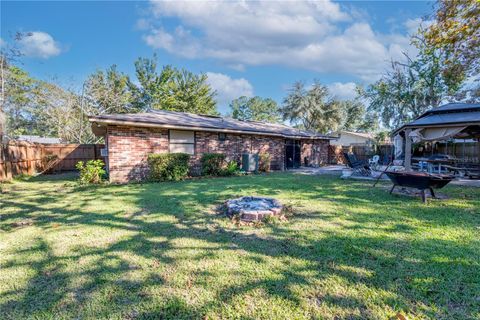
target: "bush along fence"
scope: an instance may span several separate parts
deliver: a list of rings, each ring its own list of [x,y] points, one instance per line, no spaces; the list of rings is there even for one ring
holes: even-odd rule
[[[100,155],[100,150],[105,146],[101,144],[40,144],[21,141],[12,141],[0,145],[0,181],[9,180],[18,175],[32,175],[36,173],[46,173],[68,171],[76,170],[75,166],[80,161],[85,161],[99,159],[103,159]]]
[[[106,174],[105,168],[105,164],[102,160],[99,159],[95,160],[89,160],[85,162],[79,161],[76,165],[76,167],[79,171],[79,180],[80,184],[84,185],[91,184],[97,184],[101,183],[104,179]]]

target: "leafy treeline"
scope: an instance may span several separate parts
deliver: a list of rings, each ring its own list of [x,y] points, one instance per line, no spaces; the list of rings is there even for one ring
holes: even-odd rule
[[[105,70],[98,70],[89,76],[83,85],[82,92],[78,93],[71,89],[67,89],[53,83],[36,79],[7,59],[7,55],[2,54],[2,103],[0,111],[3,111],[4,123],[2,131],[13,137],[23,134],[46,136],[57,136],[66,142],[83,143],[94,142],[98,140],[91,131],[87,116],[92,115],[119,113],[134,113],[154,109],[158,109],[216,115],[215,91],[206,83],[207,78],[206,74],[195,74],[187,70],[166,66],[158,71],[156,58],[139,58],[135,63],[137,82],[133,82],[128,75],[121,72],[113,65]]]
[[[72,89],[67,89],[53,83],[32,78],[27,72],[12,64],[6,66],[4,76],[5,99],[2,108],[6,116],[6,131],[11,138],[23,134],[46,136],[57,136],[66,142],[81,143],[89,143],[99,140],[92,133],[88,119],[89,115],[120,113],[135,113],[153,109],[157,109],[215,115],[218,114],[215,101],[215,92],[207,83],[207,77],[203,74],[198,75],[183,69],[177,69],[171,66],[164,66],[159,71],[155,57],[151,59],[140,58],[135,62],[136,82],[132,81],[129,76],[121,72],[113,65],[105,70],[98,70],[88,77],[79,94]],[[281,107],[273,99],[257,97],[239,97],[231,102],[231,116],[236,119],[270,122],[280,122],[287,120],[298,127],[325,133],[338,129],[357,130],[369,130],[375,122],[365,121],[365,107],[359,100],[347,101],[339,101],[330,95],[326,87],[316,82],[310,90],[305,89],[304,84],[297,82]]]
[[[340,130],[363,131],[370,131],[376,129],[375,122],[368,121],[365,106],[359,98],[351,100],[339,100],[330,94],[328,88],[316,80],[308,91],[302,82],[296,82],[290,90],[290,92],[284,100],[282,109],[283,119],[288,120],[300,128],[319,132],[325,134],[334,131]]]
[[[274,123],[286,121],[298,128],[325,133],[338,130],[361,131],[367,131],[376,130],[375,121],[371,121],[365,107],[360,98],[349,100],[340,100],[335,97],[329,92],[328,88],[316,80],[310,89],[305,88],[304,82],[295,82],[280,107],[274,100],[268,98],[254,97],[250,98],[243,96],[232,101],[230,105],[231,112],[230,116],[239,120],[261,121]]]
[[[273,100],[269,98],[262,98],[257,96],[251,97],[242,96],[238,98],[233,100],[230,104],[231,113],[230,116],[235,119],[246,121],[261,121],[275,123],[281,120],[281,111],[277,103]]]
[[[374,131],[379,129],[381,123],[383,128],[392,129],[443,103],[455,101],[480,102],[480,18],[480,0],[462,0],[458,1],[440,0],[436,5],[435,11],[429,19],[433,22],[421,27],[411,40],[419,51],[413,58],[406,54],[402,61],[393,61],[379,80],[365,87],[357,86],[357,98],[348,101],[340,100],[333,96],[326,86],[317,81],[307,87],[303,82],[295,82],[280,106],[271,98],[253,97],[239,97],[231,102],[229,115],[235,119],[256,121],[277,122],[287,121],[297,127],[322,133],[327,133],[338,130],[363,131]],[[215,100],[215,91],[207,84],[207,76],[167,65],[159,68],[156,58],[139,58],[135,63],[135,81],[117,69],[115,65],[103,70],[98,70],[86,79],[81,93],[44,81],[34,79],[15,64],[19,52],[15,50],[6,51],[2,49],[1,61],[0,132],[7,132],[12,136],[20,134],[33,134],[59,137],[68,142],[91,142],[96,140],[90,129],[87,115],[140,112],[151,109],[158,109],[214,115],[218,113]]]

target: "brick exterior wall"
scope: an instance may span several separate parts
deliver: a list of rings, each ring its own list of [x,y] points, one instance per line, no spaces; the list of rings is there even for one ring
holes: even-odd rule
[[[284,142],[283,138],[263,136],[232,134],[227,134],[227,139],[224,141],[219,141],[218,137],[218,133],[212,132],[196,132],[195,137],[196,143],[193,167],[195,172],[200,172],[200,159],[203,153],[222,153],[226,155],[228,161],[232,160],[241,161],[241,155],[244,153],[269,153],[271,156],[271,170],[283,170],[285,153],[283,148]]]
[[[108,165],[110,181],[115,182],[123,182],[143,180],[147,177],[148,172],[147,157],[149,153],[161,153],[168,152],[168,130],[166,129],[114,126],[108,126],[106,139],[108,151]]]
[[[148,175],[147,155],[151,153],[165,153],[169,151],[168,138],[168,129],[132,127],[122,126],[108,126],[106,140],[108,151],[108,166],[110,177],[110,181],[122,183],[130,181],[137,181],[145,179]],[[195,154],[190,159],[191,174],[200,174],[200,160],[203,153],[224,153],[228,160],[241,161],[242,153],[269,153],[271,157],[271,170],[284,170],[285,157],[284,138],[254,135],[232,134],[228,132],[226,141],[220,141],[216,132],[202,132],[196,131],[195,136]],[[328,140],[303,140],[301,149],[302,165],[305,157],[307,157],[309,165],[321,165],[328,162]]]

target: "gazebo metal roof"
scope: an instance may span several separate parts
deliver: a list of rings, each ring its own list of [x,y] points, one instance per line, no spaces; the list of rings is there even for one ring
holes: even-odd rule
[[[394,131],[394,135],[408,128],[420,128],[444,126],[448,127],[453,126],[463,125],[467,126],[472,125],[480,125],[480,104],[454,103],[450,103],[433,109],[429,110],[413,121],[402,126]]]

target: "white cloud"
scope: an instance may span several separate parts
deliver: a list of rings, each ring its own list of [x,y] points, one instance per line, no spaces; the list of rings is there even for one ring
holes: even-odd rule
[[[135,27],[138,30],[148,30],[150,27],[150,21],[149,23],[148,19],[142,18],[137,20]]]
[[[212,58],[239,69],[254,65],[280,65],[311,70],[323,73],[333,72],[353,75],[364,80],[370,81],[377,78],[393,55],[395,59],[402,56],[402,52],[409,50],[410,44],[406,34],[382,34],[374,31],[369,24],[357,19],[353,11],[348,12],[337,3],[326,1],[300,1],[295,3],[284,1],[247,2],[243,1],[170,1],[152,2],[150,19],[152,25],[143,40],[151,47],[165,50],[170,53],[188,58]],[[180,21],[175,30],[168,30],[160,23],[164,17],[174,17]],[[415,24],[414,20],[405,22],[406,28],[413,29]]]
[[[1,37],[0,39],[0,48],[4,47],[6,44],[6,43]]]
[[[415,34],[418,30],[418,29],[422,24],[422,19],[420,18],[417,18],[413,19],[407,19],[404,23],[405,26],[407,30],[408,34]]]
[[[434,24],[434,20],[425,20],[421,18],[416,18],[414,19],[407,19],[404,23],[404,25],[406,29],[408,34],[411,35],[416,34],[420,27],[424,29],[429,27],[433,22]]]
[[[388,43],[388,52],[391,59],[396,60],[405,60],[405,53],[410,57],[414,57],[418,53],[418,49],[412,45],[410,37],[418,32],[419,28],[426,28],[433,23],[433,20],[424,20],[420,18],[413,19],[407,19],[403,24],[406,31],[405,35],[397,34],[382,35],[382,40],[384,43]]]
[[[208,77],[207,81],[213,89],[217,91],[217,101],[221,110],[222,111],[226,111],[226,107],[232,100],[242,96],[252,97],[254,95],[253,90],[253,86],[249,82],[249,81],[243,78],[234,79],[227,75],[220,73],[206,72]]]
[[[178,50],[182,50],[178,54],[188,58],[195,58],[198,54],[200,49],[199,47],[199,43],[190,35],[190,31],[186,30],[183,26],[177,26],[173,33],[169,33],[162,28],[152,29],[151,32],[143,37],[144,41],[150,46],[154,48],[160,49],[164,49],[169,52],[174,53]]]
[[[354,99],[356,96],[355,87],[356,89],[356,84],[352,82],[343,83],[339,82],[335,82],[335,83],[330,84],[327,86],[331,94],[338,98],[338,99],[347,100]]]
[[[23,38],[18,41],[21,52],[27,56],[34,57],[38,57],[46,59],[50,57],[59,55],[62,51],[58,42],[55,41],[52,36],[47,33],[39,31],[35,31],[33,32],[28,32]]]

